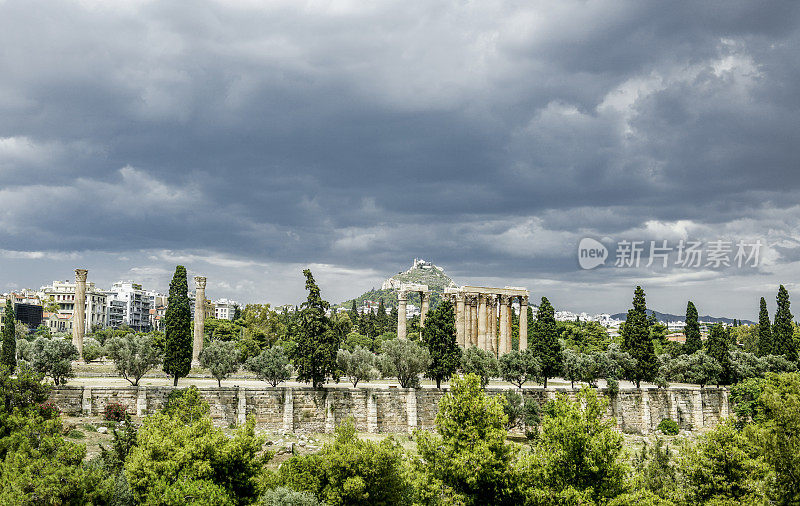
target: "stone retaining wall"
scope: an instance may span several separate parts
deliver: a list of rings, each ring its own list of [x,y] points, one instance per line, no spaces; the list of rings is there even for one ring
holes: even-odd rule
[[[440,399],[448,389],[405,389],[390,387],[365,386],[357,388],[330,388],[317,390],[307,387],[249,388],[236,387],[199,388],[201,395],[210,405],[212,419],[219,425],[239,424],[252,415],[260,427],[290,432],[332,432],[335,426],[350,418],[354,420],[357,430],[367,432],[409,432],[416,428],[433,429]],[[678,422],[681,429],[694,430],[712,427],[730,414],[727,388],[677,388],[671,389],[643,388],[621,390],[609,403],[608,415],[614,417],[621,431],[644,434],[654,431],[662,419],[670,418]],[[52,389],[51,399],[63,413],[73,415],[101,415],[107,403],[114,402],[123,404],[132,415],[140,417],[162,408],[173,387],[91,387],[65,386]],[[568,388],[526,388],[522,394],[542,404],[560,393],[574,398],[578,391]],[[498,395],[507,389],[490,387],[486,391],[491,395]]]

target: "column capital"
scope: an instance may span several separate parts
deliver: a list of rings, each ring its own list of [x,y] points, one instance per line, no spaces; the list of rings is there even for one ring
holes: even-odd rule
[[[88,273],[88,269],[75,269],[76,281],[82,282],[86,282]]]
[[[527,296],[521,296],[520,299],[520,303],[527,306],[529,301],[529,297]]]
[[[430,292],[419,292],[421,297],[421,300],[424,301],[429,301],[430,299]]]
[[[501,293],[498,297],[501,304],[505,305],[509,305],[511,302],[511,297],[507,295],[503,295]]]
[[[398,301],[402,300],[403,301],[407,301],[408,295],[408,294],[406,291],[400,290],[398,292]]]
[[[462,292],[458,292],[454,294],[453,294],[457,302],[461,302],[465,301],[466,297],[466,294]]]
[[[205,277],[199,276],[195,276],[194,278],[196,286],[196,289],[205,289],[206,287],[206,282],[207,278]]]

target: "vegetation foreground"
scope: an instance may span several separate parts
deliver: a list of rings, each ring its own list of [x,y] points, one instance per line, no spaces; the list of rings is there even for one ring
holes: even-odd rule
[[[441,401],[434,432],[415,432],[416,450],[404,449],[392,435],[378,442],[359,439],[350,422],[337,427],[335,438],[315,454],[293,456],[275,468],[263,437],[256,435],[253,419],[229,433],[212,425],[208,407],[194,387],[173,392],[165,409],[148,416],[137,426],[124,411],[107,413],[108,418],[121,420],[113,426],[112,445],[88,461],[84,445],[67,440],[59,413],[47,401],[49,388],[38,374],[24,366],[15,377],[3,371],[0,410],[0,504],[216,505],[477,504],[660,504],[798,504],[800,497],[800,373],[772,374],[747,380],[731,388],[736,420],[729,420],[692,442],[663,437],[637,451],[626,448],[612,420],[604,419],[605,399],[585,386],[574,401],[563,395],[547,403],[542,410],[516,408],[507,396],[487,396],[477,375],[454,378],[452,390]],[[511,443],[507,437],[509,427],[522,419],[529,442]],[[674,428],[664,424],[663,431],[670,434]]]

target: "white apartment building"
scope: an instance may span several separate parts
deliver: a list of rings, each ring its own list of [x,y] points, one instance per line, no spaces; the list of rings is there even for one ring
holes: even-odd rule
[[[122,302],[123,314],[123,323],[135,330],[150,330],[150,298],[142,288],[141,284],[134,283],[131,281],[118,281],[112,285],[109,295],[109,301],[115,301]]]
[[[59,324],[56,322],[65,322],[74,313],[75,297],[75,281],[54,281],[51,285],[41,287],[39,294],[40,298],[45,305],[51,299],[59,306],[57,318],[52,318],[49,323],[52,331],[65,331],[64,323]],[[107,327],[108,303],[108,298],[105,292],[97,288],[93,282],[88,282],[86,289],[85,316],[85,332],[89,334],[94,326]],[[71,322],[68,327],[71,329]]]
[[[237,302],[226,299],[220,299],[213,302],[214,306],[214,317],[218,319],[234,320],[235,306],[239,306]]]

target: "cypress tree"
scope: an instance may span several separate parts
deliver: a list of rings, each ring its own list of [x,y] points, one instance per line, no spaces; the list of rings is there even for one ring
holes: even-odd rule
[[[2,335],[2,351],[0,359],[0,363],[9,368],[9,372],[12,374],[16,367],[16,352],[15,329],[15,313],[10,295],[6,300],[5,311],[3,321],[4,323]]]
[[[386,309],[383,298],[380,298],[379,303],[378,310],[375,321],[376,333],[378,335],[382,334],[387,331],[388,323],[388,316],[386,312]]]
[[[692,301],[689,301],[687,305],[685,324],[685,344],[684,348],[687,354],[691,354],[701,349],[702,345],[700,326],[698,320],[698,312]]]
[[[350,311],[350,315],[354,331],[363,334],[361,330],[360,320],[360,316],[357,309],[357,304],[355,298],[352,302],[352,306]]]
[[[773,348],[772,353],[785,356],[788,361],[795,362],[797,359],[797,353],[793,337],[793,317],[790,311],[790,304],[788,292],[783,285],[780,285],[777,297],[777,309],[772,329],[773,333]]]
[[[731,376],[731,366],[729,352],[728,348],[729,332],[721,323],[715,323],[712,327],[705,345],[707,354],[719,362],[723,369],[723,373],[720,375],[718,384],[729,384]]]
[[[163,369],[166,373],[174,378],[174,386],[177,386],[179,378],[185,377],[191,369],[192,349],[191,311],[188,293],[187,272],[184,266],[178,265],[176,269],[169,288],[168,304],[165,314],[165,344]]]
[[[331,331],[330,320],[324,315],[330,304],[322,299],[320,290],[316,283],[310,270],[306,269],[302,272],[306,278],[305,286],[308,293],[307,301],[303,303],[299,318],[297,341],[291,357],[298,374],[298,381],[311,382],[314,389],[321,388],[329,374],[335,377],[336,357],[340,344],[336,333]]]
[[[558,338],[553,308],[546,297],[542,297],[534,325],[530,327],[532,329],[530,346],[535,356],[539,359],[542,370],[541,374],[544,380],[544,386],[546,389],[548,378],[556,377],[561,371],[562,362],[561,357],[561,348]]]
[[[770,319],[765,299],[762,296],[760,300],[760,305],[758,329],[759,334],[757,347],[758,355],[761,356],[772,354],[773,348],[773,339]]]
[[[431,362],[426,372],[427,377],[436,381],[437,388],[441,388],[441,381],[446,381],[455,373],[460,363],[461,351],[456,339],[455,314],[453,304],[448,300],[443,300],[426,318],[425,325],[422,331],[422,340],[427,347],[431,358]]]
[[[646,311],[645,293],[641,287],[637,286],[634,293],[633,308],[628,311],[622,333],[623,341],[623,351],[627,352],[637,361],[628,372],[628,378],[635,382],[637,389],[642,381],[652,381],[656,376],[658,364],[650,334]]]
[[[389,326],[386,331],[396,331],[397,327],[398,317],[399,311],[396,306],[392,307],[388,324]]]

